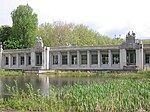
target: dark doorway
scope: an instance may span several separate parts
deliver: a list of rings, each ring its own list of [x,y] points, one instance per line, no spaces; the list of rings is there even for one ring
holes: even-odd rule
[[[127,61],[127,65],[136,65],[136,54],[135,50],[127,50],[127,59],[126,57]]]
[[[36,53],[36,66],[41,66],[42,64],[42,53],[40,52],[38,53]]]

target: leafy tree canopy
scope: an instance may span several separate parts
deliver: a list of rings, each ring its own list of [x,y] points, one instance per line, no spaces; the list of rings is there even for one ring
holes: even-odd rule
[[[75,45],[82,46],[91,45],[95,45],[112,44],[119,44],[124,40],[120,39],[112,39],[106,36],[102,35],[95,31],[82,24],[76,24],[78,25],[71,23],[67,24],[67,23],[60,21],[56,21],[51,24],[49,23],[42,24],[39,26],[37,35],[42,37],[44,42],[44,45],[47,46],[58,46]]]
[[[35,41],[36,34],[38,26],[38,23],[37,14],[33,13],[33,9],[27,4],[28,5],[21,5],[16,8],[18,9],[13,10],[11,14],[12,20],[13,21],[12,32],[13,32],[12,37],[13,39],[12,40],[16,42],[17,43],[18,43],[16,47],[17,48],[25,48],[32,47]],[[11,41],[10,44],[12,43]]]

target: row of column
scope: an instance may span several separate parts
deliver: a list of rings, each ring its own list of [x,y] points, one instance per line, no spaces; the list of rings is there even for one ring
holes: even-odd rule
[[[111,67],[112,65],[112,54],[111,50],[108,50],[108,66]],[[91,65],[91,53],[88,49],[87,54],[87,66],[90,67]],[[80,51],[77,51],[77,66],[80,66],[81,64],[81,55]],[[67,51],[67,65],[70,66],[71,64],[71,52],[69,51]],[[98,67],[102,66],[101,65],[101,51],[99,50],[97,51],[98,61]],[[61,52],[58,52],[58,66],[61,66],[61,60],[62,60],[61,56]]]
[[[16,67],[20,66],[20,62],[21,64],[21,57],[20,59],[19,56],[19,54],[13,55],[15,54],[11,55],[13,54],[9,54],[8,57],[8,66],[11,68],[13,66],[18,66]],[[21,65],[22,66],[27,66],[27,54],[25,52],[24,55],[21,55],[20,57],[23,56],[24,58],[24,62],[23,65]],[[13,56],[17,57],[16,58],[16,59],[15,62],[16,60],[15,65],[13,65]],[[6,60],[5,59],[5,61],[6,61]]]

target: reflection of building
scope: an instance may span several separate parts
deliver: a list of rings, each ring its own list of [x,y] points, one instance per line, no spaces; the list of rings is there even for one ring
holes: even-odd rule
[[[142,44],[142,43],[135,40],[135,33],[130,34],[129,32],[126,37],[126,42],[121,44],[122,45],[111,45],[89,46],[77,46],[55,47],[43,47],[42,39],[38,37],[34,48],[26,49],[19,49],[3,50],[1,45],[0,56],[0,67],[3,69],[20,69],[29,70],[33,69],[48,70],[114,70],[133,69],[137,68],[142,69],[150,69],[150,44]]]

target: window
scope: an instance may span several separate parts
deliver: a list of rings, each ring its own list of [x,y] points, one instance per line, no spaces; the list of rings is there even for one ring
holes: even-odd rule
[[[117,64],[121,61],[120,60],[119,54],[113,54],[113,64]]]
[[[67,64],[67,55],[62,55],[62,64],[65,65]]]
[[[92,54],[91,57],[91,63],[94,64],[98,64],[98,55],[96,54]]]
[[[102,54],[102,64],[108,64],[108,54]]]
[[[75,64],[73,65],[77,64],[77,55],[72,55],[72,64]]]
[[[145,54],[145,62],[146,64],[150,64],[150,54]]]
[[[28,56],[28,60],[27,64],[30,65],[31,65],[31,56]]]
[[[15,65],[16,65],[16,57],[14,55],[12,58],[12,64]]]
[[[36,64],[37,66],[41,66],[42,64],[42,53],[38,52],[40,53],[36,53]]]
[[[21,56],[20,59],[20,65],[24,65],[24,56]]]
[[[9,58],[7,57],[5,57],[5,65],[9,65]]]
[[[58,55],[53,55],[53,65],[54,65],[58,64]]]
[[[81,55],[81,64],[87,64],[87,55]]]

